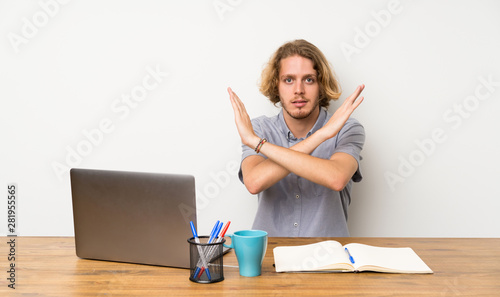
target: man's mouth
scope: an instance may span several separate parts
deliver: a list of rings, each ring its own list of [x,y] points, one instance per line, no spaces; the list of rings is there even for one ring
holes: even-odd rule
[[[292,103],[294,106],[299,108],[304,106],[308,103],[307,102],[306,100],[299,99],[297,100],[292,101]]]

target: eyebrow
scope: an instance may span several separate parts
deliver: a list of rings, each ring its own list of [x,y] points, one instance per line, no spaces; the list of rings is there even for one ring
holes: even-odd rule
[[[294,74],[284,74],[279,77],[281,78],[295,78],[298,76]],[[307,74],[302,77],[304,78],[310,78],[312,77],[317,78],[317,76],[318,75],[310,73],[312,74]]]

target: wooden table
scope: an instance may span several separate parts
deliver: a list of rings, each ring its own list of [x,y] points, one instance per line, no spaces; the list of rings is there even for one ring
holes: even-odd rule
[[[13,237],[2,237],[0,249],[0,296],[196,296],[234,296],[238,295],[257,296],[315,296],[328,295],[357,296],[362,295],[385,296],[500,296],[500,238],[477,239],[465,238],[458,239],[452,238],[270,238],[261,276],[252,278],[239,276],[237,268],[224,267],[225,281],[212,284],[199,284],[189,281],[189,270],[172,268],[80,259],[75,254],[74,237],[17,237],[15,250],[16,280],[15,290],[9,288],[7,279],[9,266],[8,256],[10,247],[6,243]],[[276,273],[273,266],[273,255],[272,250],[275,246],[308,244],[328,239],[337,240],[343,244],[354,242],[387,247],[412,247],[415,251],[434,272],[434,274],[390,274],[365,272],[361,273]],[[233,251],[224,257],[224,265],[238,265]]]

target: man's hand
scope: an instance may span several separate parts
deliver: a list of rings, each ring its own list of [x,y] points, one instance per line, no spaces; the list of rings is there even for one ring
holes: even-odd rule
[[[243,144],[244,144],[252,148],[256,147],[260,140],[260,139],[255,133],[252,126],[251,120],[246,110],[244,105],[236,94],[232,90],[231,88],[228,88],[228,91],[230,99],[234,112],[237,129]]]
[[[356,108],[360,105],[364,98],[362,97],[358,98],[365,86],[363,85],[358,86],[354,93],[350,95],[336,111],[329,120],[318,132],[324,133],[326,139],[334,137],[340,130],[344,125]]]

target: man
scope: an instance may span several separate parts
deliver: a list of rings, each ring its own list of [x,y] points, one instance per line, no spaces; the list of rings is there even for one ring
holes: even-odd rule
[[[318,48],[305,40],[295,40],[280,47],[270,60],[263,72],[260,91],[275,104],[279,102],[282,108],[278,115],[270,118],[264,116],[250,120],[243,104],[236,94],[228,88],[231,103],[234,111],[237,128],[243,144],[243,155],[239,175],[249,192],[259,196],[258,208],[253,228],[267,231],[270,236],[304,237],[337,236],[349,236],[347,225],[347,208],[349,204],[352,181],[359,182],[362,178],[359,167],[360,153],[364,143],[364,130],[360,123],[349,117],[364,99],[358,97],[364,88],[362,84],[345,101],[333,115],[327,112],[329,101],[340,97],[340,88],[326,59]]]

